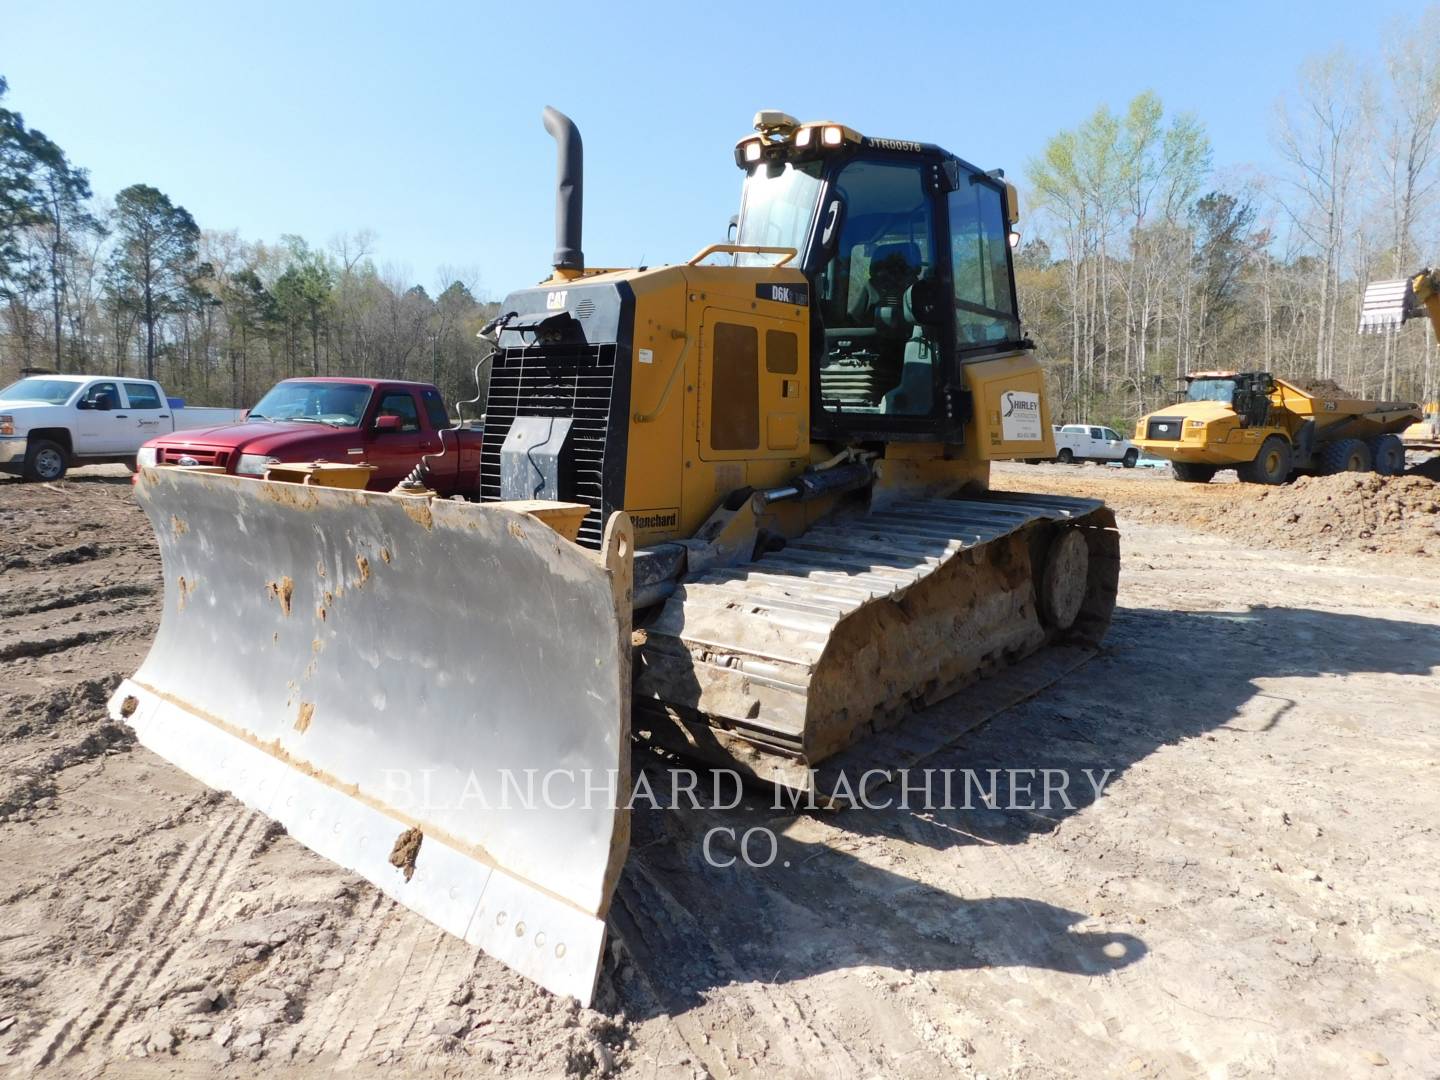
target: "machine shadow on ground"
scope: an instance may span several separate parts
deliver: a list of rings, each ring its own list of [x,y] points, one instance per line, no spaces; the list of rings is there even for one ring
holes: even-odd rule
[[[1071,929],[1088,917],[1026,897],[965,897],[936,889],[868,863],[849,852],[878,837],[941,850],[963,845],[1020,845],[1095,803],[1094,786],[1081,780],[1048,809],[1009,809],[1007,770],[1061,769],[1075,776],[1109,774],[1108,787],[1154,750],[1224,728],[1258,741],[1285,719],[1293,703],[1263,691],[1254,680],[1384,672],[1428,678],[1440,659],[1440,627],[1374,617],[1279,607],[1256,607],[1236,612],[1190,613],[1121,608],[1102,654],[1036,698],[998,715],[919,767],[1000,773],[995,808],[974,797],[966,809],[957,785],[951,809],[855,809],[814,815],[832,835],[822,844],[803,839],[821,830],[778,804],[772,792],[751,790],[734,810],[678,807],[636,810],[631,854],[610,918],[642,976],[616,987],[629,1012],[673,1012],[699,1005],[708,990],[733,982],[780,982],[869,964],[922,971],[1022,965],[1093,976],[1143,958],[1146,944],[1132,935]],[[774,861],[765,867],[711,865],[741,855],[738,840],[758,825],[778,836]],[[642,748],[635,759],[659,794],[669,788],[672,764]],[[750,848],[757,862],[770,857],[769,842],[757,833]],[[964,718],[964,693],[936,707]],[[698,792],[707,793],[712,781],[702,772]],[[834,843],[835,830],[853,842]]]

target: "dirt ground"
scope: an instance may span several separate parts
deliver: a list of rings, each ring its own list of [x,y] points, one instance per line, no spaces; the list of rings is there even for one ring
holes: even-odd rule
[[[1113,770],[1101,796],[1079,789],[1047,809],[854,810],[828,816],[782,812],[755,794],[734,811],[638,811],[631,857],[612,912],[612,942],[595,1011],[547,995],[296,844],[265,820],[143,750],[103,712],[109,688],[139,664],[156,622],[161,584],[152,539],[120,469],[83,469],[57,485],[0,484],[0,1071],[14,1075],[314,1077],[345,1069],[351,1074],[911,1077],[1432,1076],[1440,1059],[1440,601],[1433,558],[1335,529],[1285,547],[1231,512],[1259,497],[1240,485],[1179,486],[1166,475],[1095,467],[1000,466],[997,487],[1102,495],[1118,510],[1125,551],[1117,619],[1102,654],[1033,700],[1000,715],[928,764],[936,768]],[[701,839],[713,827],[768,826],[780,836],[777,860],[765,869],[709,866]],[[663,767],[637,753],[662,790]],[[940,706],[964,718],[964,697]]]

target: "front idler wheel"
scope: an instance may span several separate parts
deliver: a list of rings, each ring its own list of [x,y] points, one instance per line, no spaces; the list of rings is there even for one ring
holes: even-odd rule
[[[1066,528],[1056,537],[1047,551],[1039,585],[1039,600],[1041,612],[1045,622],[1061,630],[1067,630],[1073,625],[1080,611],[1088,588],[1090,555],[1088,544],[1078,528]]]

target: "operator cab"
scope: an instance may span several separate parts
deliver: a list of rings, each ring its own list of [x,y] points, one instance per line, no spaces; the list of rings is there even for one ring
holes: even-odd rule
[[[1230,405],[1241,418],[1242,426],[1264,427],[1269,421],[1271,401],[1270,396],[1275,390],[1275,381],[1269,372],[1251,372],[1215,371],[1193,373],[1185,376],[1186,386],[1179,399],[1192,402],[1213,401]]]
[[[757,115],[758,134],[739,142],[735,160],[746,171],[736,240],[740,245],[791,248],[809,284],[813,350],[812,427],[815,438],[908,438],[958,442],[970,409],[961,368],[964,362],[1031,347],[1018,322],[1011,251],[1016,198],[999,173],[985,173],[931,144],[865,137],[846,127],[828,122],[801,124],[782,114],[766,112]],[[776,256],[745,251],[736,256],[738,265],[772,266]]]

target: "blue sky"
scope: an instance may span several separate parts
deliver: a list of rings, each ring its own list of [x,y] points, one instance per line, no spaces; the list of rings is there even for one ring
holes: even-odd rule
[[[1386,24],[1420,14],[1414,2],[1319,0],[1297,3],[926,3],[625,4],[293,3],[6,3],[0,9],[0,70],[11,87],[6,103],[59,143],[105,196],[137,181],[154,185],[188,208],[204,228],[235,229],[252,241],[298,232],[315,243],[365,227],[377,233],[376,258],[430,288],[443,265],[478,269],[480,292],[495,296],[544,276],[553,246],[553,145],[539,123],[541,107],[551,103],[578,121],[586,147],[585,253],[591,266],[678,261],[723,235],[739,193],[732,148],[760,106],[842,121],[865,133],[937,142],[974,163],[1018,176],[1049,135],[1082,120],[1103,101],[1117,108],[1149,87],[1173,110],[1193,110],[1207,123],[1219,168],[1269,165],[1273,108],[1305,57],[1343,44],[1372,53]]]

